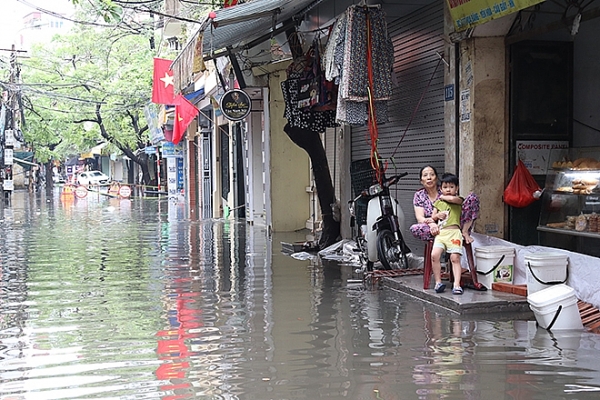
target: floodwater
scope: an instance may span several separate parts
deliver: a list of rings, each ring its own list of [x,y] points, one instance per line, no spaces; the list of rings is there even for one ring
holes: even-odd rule
[[[549,332],[537,329],[533,321],[512,321],[509,316],[457,316],[387,290],[368,290],[353,282],[352,268],[313,260],[297,260],[281,252],[281,243],[303,240],[303,233],[277,234],[268,239],[264,228],[243,222],[215,220],[195,221],[183,220],[183,207],[154,199],[117,200],[93,196],[74,202],[16,191],[10,207],[0,208],[0,399],[347,399],[597,399],[600,395],[600,335],[583,332]]]

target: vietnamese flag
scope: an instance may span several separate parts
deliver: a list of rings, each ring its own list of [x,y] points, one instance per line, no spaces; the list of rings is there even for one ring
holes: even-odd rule
[[[154,58],[153,84],[152,95],[152,102],[158,104],[166,104],[171,105],[174,101],[174,79],[173,72],[170,68],[172,61],[166,59]]]
[[[239,0],[225,0],[224,3],[223,8],[226,8],[231,7],[237,5],[238,1]]]
[[[174,121],[172,141],[173,144],[178,144],[182,138],[188,126],[194,118],[198,115],[199,111],[197,108],[182,95],[178,95],[175,100]]]

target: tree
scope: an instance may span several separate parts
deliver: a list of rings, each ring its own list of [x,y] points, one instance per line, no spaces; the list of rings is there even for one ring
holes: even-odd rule
[[[125,34],[116,30],[99,29],[87,26],[77,26],[72,34],[55,37],[50,45],[33,47],[30,58],[23,63],[22,73],[24,100],[27,124],[24,130],[26,141],[35,145],[37,158],[59,157],[93,147],[102,139],[112,144],[142,168],[144,184],[150,182],[146,153],[135,151],[148,146],[147,125],[140,122],[144,106],[148,104],[152,82],[152,54],[145,36]]]
[[[301,130],[287,126],[285,131],[292,141],[307,152],[311,160],[323,221],[323,228],[319,243],[320,248],[326,247],[336,242],[340,235],[340,223],[339,218],[335,218],[333,208],[336,199],[325,150],[320,137],[320,132]],[[150,7],[157,15],[171,17],[184,21],[195,22],[187,18],[198,17],[200,10],[205,11],[200,5],[209,5],[213,7],[219,7],[223,6],[223,1],[200,1],[190,8],[176,16],[170,15],[157,11],[156,5],[163,1],[145,2],[143,6],[138,1],[116,0],[92,0],[91,2],[103,16],[105,21],[110,21],[120,17],[120,12],[124,9],[139,11],[150,11]],[[288,37],[294,58],[303,57],[296,31],[289,31]],[[78,4],[81,0],[71,0]],[[184,19],[181,15],[188,17]]]
[[[317,191],[323,224],[321,235],[317,246],[321,249],[325,248],[335,243],[339,240],[341,231],[340,222],[340,218],[336,218],[337,211],[334,208],[337,202],[334,189],[325,149],[320,136],[321,132],[309,129],[303,129],[287,124],[283,129],[288,136],[296,145],[305,150],[310,158]],[[304,65],[305,57],[298,34],[296,30],[289,30],[287,35],[294,63],[298,62],[298,65]]]
[[[335,193],[328,163],[327,156],[319,132],[286,125],[284,129],[289,138],[298,146],[307,152],[311,162],[316,187],[323,221],[323,228],[319,239],[318,246],[321,250],[337,242],[340,236],[340,223],[339,219],[336,220],[334,213],[334,205],[336,201]]]

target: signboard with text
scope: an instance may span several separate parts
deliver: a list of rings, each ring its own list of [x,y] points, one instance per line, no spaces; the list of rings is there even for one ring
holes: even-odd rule
[[[244,119],[251,112],[251,101],[248,95],[243,90],[235,89],[226,92],[220,99],[220,108],[224,116],[231,121],[238,121]]]
[[[183,157],[183,147],[181,143],[181,142],[176,145],[170,142],[164,142],[162,146],[162,154],[164,158],[171,157],[177,157],[179,158]]]
[[[521,10],[542,2],[545,0],[447,0],[449,10],[457,32],[464,30]]]
[[[150,103],[144,107],[144,113],[148,126],[148,130],[151,143],[155,145],[165,139],[164,134],[159,122],[158,109],[156,104]]]
[[[532,175],[546,175],[548,168],[551,168],[553,162],[558,161],[568,153],[569,147],[569,141],[517,141],[516,146],[517,158],[523,162]]]

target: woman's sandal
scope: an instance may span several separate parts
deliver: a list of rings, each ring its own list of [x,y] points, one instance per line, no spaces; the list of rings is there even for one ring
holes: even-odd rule
[[[457,295],[461,295],[463,294],[463,290],[462,287],[453,287],[452,292],[452,294]]]

